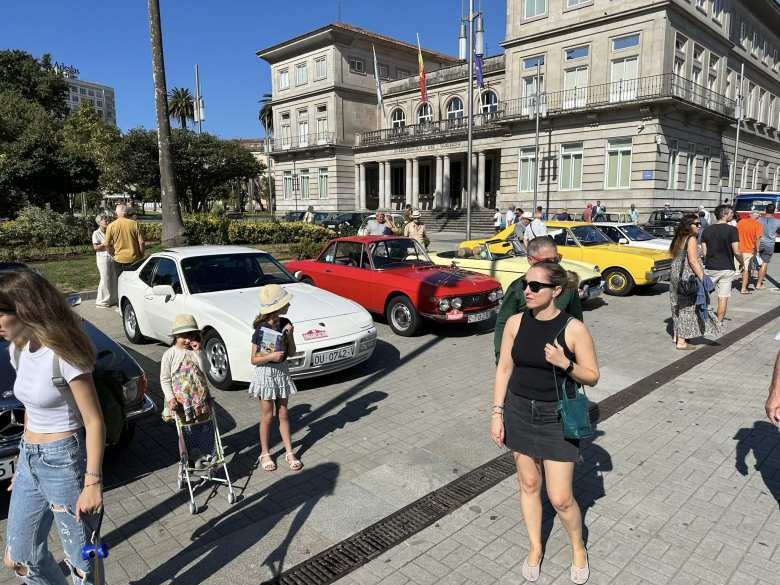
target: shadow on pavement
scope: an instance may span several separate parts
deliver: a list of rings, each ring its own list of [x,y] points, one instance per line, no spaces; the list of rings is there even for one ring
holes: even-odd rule
[[[394,345],[378,338],[376,347],[370,359],[355,367],[331,374],[296,381],[296,385],[299,391],[304,391],[325,386],[349,382],[362,377],[375,374],[386,369],[396,367],[400,362],[400,352]]]
[[[747,455],[752,451],[756,462],[755,468],[760,474],[765,485],[780,508],[780,430],[774,425],[767,421],[756,421],[752,428],[741,428],[734,437],[737,442],[735,467],[740,474],[746,477],[749,473],[746,460]]]
[[[665,294],[669,292],[669,283],[658,283],[654,285],[638,286],[635,289],[634,295],[639,297],[656,296]]]
[[[137,585],[154,585],[170,581],[178,583],[200,583],[261,541],[280,521],[279,515],[267,514],[267,510],[278,502],[285,502],[279,509],[297,509],[286,535],[278,546],[267,554],[261,564],[268,566],[275,578],[282,572],[289,547],[320,499],[333,493],[340,469],[336,463],[325,463],[283,478],[266,489],[241,500],[224,513],[210,520],[193,532],[191,544],[175,554],[172,558],[153,569],[144,578],[130,583]],[[238,530],[242,530],[240,538],[223,538]]]

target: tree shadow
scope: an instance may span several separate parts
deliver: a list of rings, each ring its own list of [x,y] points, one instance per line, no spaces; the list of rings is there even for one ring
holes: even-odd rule
[[[287,514],[294,510],[294,516],[284,538],[274,550],[269,552],[262,564],[268,566],[275,578],[281,574],[289,547],[320,500],[333,493],[340,468],[337,463],[324,463],[283,478],[269,487],[238,502],[225,512],[213,518],[195,530],[191,537],[191,544],[151,571],[141,579],[130,583],[137,585],[154,585],[170,581],[176,583],[199,583],[212,575],[260,541],[278,525],[285,514],[271,514],[266,511],[277,502],[285,502]],[[237,530],[241,531],[240,538],[226,538]]]
[[[737,442],[735,457],[735,466],[740,475],[747,476],[749,472],[746,460],[747,455],[752,451],[756,462],[755,468],[760,474],[765,485],[780,508],[780,430],[774,425],[767,421],[755,421],[752,428],[742,428],[735,434],[734,438]]]

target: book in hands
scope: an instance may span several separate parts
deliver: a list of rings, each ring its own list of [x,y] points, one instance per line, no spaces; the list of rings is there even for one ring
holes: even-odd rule
[[[261,328],[262,338],[260,343],[257,347],[257,353],[263,355],[271,354],[271,353],[283,351],[284,344],[283,340],[284,336],[284,332],[279,332],[269,328],[263,327]]]

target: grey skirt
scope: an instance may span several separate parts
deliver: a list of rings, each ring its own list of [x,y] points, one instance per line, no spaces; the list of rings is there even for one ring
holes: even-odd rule
[[[298,391],[289,373],[289,367],[286,360],[280,363],[268,363],[255,367],[255,372],[254,377],[249,387],[248,392],[251,397],[262,400],[286,399]]]
[[[578,462],[580,458],[580,441],[564,438],[563,427],[557,409],[557,401],[549,402],[529,400],[508,391],[504,406],[505,445],[510,449],[536,459],[566,462]]]

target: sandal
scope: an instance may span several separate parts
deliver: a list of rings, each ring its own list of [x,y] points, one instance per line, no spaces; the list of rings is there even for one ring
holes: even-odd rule
[[[258,463],[264,471],[269,472],[275,471],[277,467],[272,459],[269,453],[259,455],[261,456],[258,459]],[[264,458],[266,459],[264,462]]]
[[[295,457],[294,453],[288,453],[285,455],[285,459],[290,467],[291,470],[296,471],[300,470],[303,466],[300,460]]]

